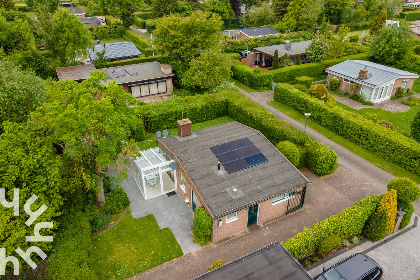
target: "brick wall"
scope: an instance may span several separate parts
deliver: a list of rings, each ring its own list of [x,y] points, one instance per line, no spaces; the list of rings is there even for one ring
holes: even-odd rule
[[[272,205],[272,198],[261,203],[260,204],[259,216],[258,221],[259,224],[263,224],[269,221],[284,215],[286,214],[287,206],[287,200],[286,200],[274,205]]]
[[[226,216],[219,218],[222,220],[222,224],[219,228],[218,224],[218,220],[213,221],[213,236],[212,241],[214,242],[218,242],[233,236],[237,234],[239,234],[247,230],[248,214],[248,209],[244,209],[239,211],[238,212],[238,219],[229,223],[226,222]]]
[[[405,80],[409,80],[406,85],[404,89],[404,93],[408,88],[412,89],[415,79],[399,78],[401,79],[397,79],[394,84],[394,87],[391,93],[391,96],[395,95],[396,92],[399,87],[401,87],[403,81]]]

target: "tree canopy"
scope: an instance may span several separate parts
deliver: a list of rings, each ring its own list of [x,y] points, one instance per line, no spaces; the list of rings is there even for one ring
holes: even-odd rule
[[[214,13],[220,16],[220,17],[223,21],[226,27],[235,19],[235,15],[232,9],[228,0],[206,0],[204,3],[204,10],[210,12],[210,13]]]
[[[329,41],[324,34],[318,31],[314,36],[309,46],[307,47],[306,52],[307,57],[309,61],[314,62],[318,62],[326,59],[328,56],[329,51],[330,47],[330,43]]]
[[[377,36],[382,28],[384,27],[386,22],[387,16],[387,12],[384,10],[385,11],[381,11],[377,17],[373,20],[371,27],[369,31],[370,36]]]
[[[324,0],[317,0],[313,1],[305,0],[292,0],[289,4],[287,11],[283,18],[281,22],[281,30],[285,31],[306,30],[313,29],[317,23],[318,19],[323,7]]]
[[[249,25],[254,26],[271,25],[275,23],[276,21],[276,16],[273,10],[271,5],[267,3],[263,3],[262,5],[258,6],[253,6],[247,11],[246,16],[246,21],[247,21]]]

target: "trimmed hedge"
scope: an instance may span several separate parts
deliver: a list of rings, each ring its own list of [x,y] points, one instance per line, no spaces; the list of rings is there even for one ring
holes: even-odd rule
[[[373,213],[367,222],[365,227],[363,231],[364,235],[371,241],[377,241],[385,237],[387,228],[387,216],[386,209],[381,209]]]
[[[413,202],[417,200],[420,196],[420,189],[416,183],[416,182],[408,178],[403,177],[399,177],[389,181],[387,185],[387,189],[388,191],[393,190],[393,189],[397,191],[397,198],[398,202]]]
[[[126,29],[124,26],[117,24],[112,24],[114,25],[109,25],[98,27],[91,27],[87,29],[92,33],[93,36],[96,33],[98,40],[106,39],[123,37],[126,33]]]
[[[289,106],[302,113],[306,112],[310,112],[313,119],[323,126],[366,149],[383,158],[398,165],[403,168],[420,176],[420,143],[395,131],[391,131],[387,128],[377,124],[359,114],[350,112],[332,104],[325,103],[302,92],[286,84],[276,84],[274,92],[274,100]]]
[[[411,219],[411,217],[414,211],[414,208],[411,202],[409,202],[403,201],[398,204],[398,206],[402,206],[403,208],[402,212],[403,210],[406,214],[403,217],[400,224],[399,229],[400,230],[405,228],[409,223]]]
[[[310,88],[312,86],[313,78],[306,76],[301,76],[299,77],[295,77],[294,81],[294,85],[301,84],[307,87],[308,88]]]
[[[308,157],[307,166],[312,172],[318,176],[322,176],[333,172],[337,165],[337,155],[335,151],[331,149],[325,145],[320,144],[314,145],[308,148]]]
[[[161,56],[151,56],[147,57],[142,57],[133,59],[116,61],[112,62],[108,62],[103,66],[106,68],[120,66],[126,65],[143,63],[148,62],[156,61],[161,62],[162,58]]]
[[[298,149],[296,145],[289,141],[280,141],[276,146],[279,151],[296,167],[298,167],[300,163],[300,150]]]
[[[311,77],[315,80],[320,80],[325,78],[324,68],[334,65],[349,59],[358,60],[369,60],[369,53],[361,53],[356,55],[346,56],[339,58],[313,63],[309,63],[285,67],[270,71],[263,71],[259,68],[253,69],[245,64],[237,62],[233,64],[232,69],[233,78],[255,89],[270,89],[273,81],[277,83],[293,83],[296,77],[305,76]]]
[[[364,227],[366,222],[375,211],[383,195],[371,196],[358,201],[348,208],[336,215],[330,217],[315,224],[308,228],[304,227],[303,231],[283,243],[284,247],[298,260],[302,258],[306,254],[314,251],[318,244],[324,239],[332,235],[338,235],[340,238],[345,239],[361,233]]]
[[[159,130],[173,128],[177,128],[177,121],[183,116],[188,118],[194,123],[202,122],[224,116],[228,116],[245,125],[260,131],[267,139],[275,145],[281,141],[290,141],[302,149],[301,156],[302,160],[300,164],[305,163],[307,158],[314,162],[310,170],[315,173],[320,170],[325,174],[327,166],[335,165],[335,161],[327,164],[327,160],[318,160],[322,166],[317,166],[315,162],[319,149],[322,149],[327,155],[328,159],[334,158],[330,155],[335,153],[329,147],[321,144],[301,131],[293,127],[284,121],[278,119],[272,114],[254,102],[240,94],[237,89],[222,89],[220,92],[209,95],[200,95],[178,98],[136,107],[135,110],[139,117],[141,117],[147,131],[155,132]],[[309,149],[314,145],[318,148]]]
[[[140,51],[144,56],[152,56],[152,50],[151,45],[149,40],[140,35],[137,36],[135,32],[131,30],[127,30],[124,36],[123,37],[124,40],[131,41]],[[156,47],[155,46],[154,51],[156,55],[157,51]]]
[[[193,222],[194,226],[193,234],[194,238],[194,242],[195,242],[203,246],[210,242],[212,237],[212,229],[213,223],[211,218],[208,214],[206,210],[204,208],[200,207],[195,210],[194,214],[194,218]]]
[[[412,21],[419,20],[420,18],[420,12],[418,11],[405,11],[407,12],[402,12],[399,14],[399,18],[404,19],[406,19],[406,21]]]
[[[336,235],[332,235],[324,239],[317,245],[316,250],[319,254],[322,254],[327,253],[334,249],[340,248],[342,246],[341,244],[341,240],[340,236]]]
[[[138,12],[140,13],[135,13],[135,16],[138,18],[145,20],[150,19],[152,16],[152,12]]]
[[[380,202],[380,205],[378,209],[379,210],[386,209],[387,219],[386,235],[392,233],[394,229],[397,212],[397,194],[396,190],[392,189],[385,194],[385,195]]]
[[[308,89],[305,85],[301,84],[295,84],[294,87],[299,90],[303,92],[307,92],[308,90]]]

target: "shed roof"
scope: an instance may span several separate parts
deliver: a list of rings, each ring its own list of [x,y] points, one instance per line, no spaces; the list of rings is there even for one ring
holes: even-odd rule
[[[136,57],[140,57],[141,53],[131,41],[125,41],[123,42],[119,42],[102,44],[98,44],[94,45],[94,49],[88,49],[90,57],[94,61],[97,57],[96,53],[101,52],[104,48],[106,57],[108,60],[130,58],[136,56]]]
[[[292,56],[300,54],[305,54],[306,52],[306,48],[310,45],[311,41],[312,40],[308,40],[306,41],[294,42],[286,44],[273,45],[269,46],[254,48],[254,51],[257,52],[263,53],[269,56],[274,57],[274,54],[275,50],[278,50],[278,57],[283,57],[286,53],[290,56]],[[289,50],[285,50],[287,45],[291,47],[290,48]]]
[[[56,70],[59,81],[67,80],[71,80],[80,81],[87,79],[89,76],[89,72],[92,71],[97,71],[96,67],[92,64],[86,64],[84,65],[79,65],[75,66],[63,67],[56,68]]]
[[[250,38],[255,37],[260,37],[278,34],[280,34],[282,33],[270,26],[265,26],[263,27],[255,27],[240,29],[238,30],[241,32],[245,35]]]
[[[95,17],[81,17],[80,20],[85,24],[93,24],[91,23],[101,24],[102,22],[99,18]]]
[[[76,6],[78,7],[66,7],[66,8],[70,14],[74,14],[77,15],[82,14],[86,14],[86,13],[82,7],[80,6]]]
[[[309,183],[308,179],[295,168],[277,149],[274,145],[270,142],[258,131],[235,121],[194,131],[192,136],[180,138],[176,136],[160,139],[160,143],[173,153],[176,161],[180,164],[193,184],[212,218],[216,219],[225,215],[250,206],[258,202],[286,192]],[[218,159],[210,148],[213,146],[244,138],[249,139],[269,161],[229,174],[222,165],[221,171],[217,171]],[[238,189],[236,193],[232,192],[234,188]]]
[[[398,69],[367,61],[357,60],[347,60],[345,61],[330,67],[326,69],[326,72],[344,78],[360,84],[365,85],[372,87],[377,87],[394,80],[400,78],[419,78],[419,75]],[[368,71],[368,75],[372,77],[362,80],[358,78],[360,70],[366,68]]]
[[[270,280],[274,279],[295,280],[314,280],[306,271],[280,243],[275,242],[222,266],[204,274],[194,279],[195,280],[203,279],[214,280],[224,279],[235,280],[243,279],[256,280]]]

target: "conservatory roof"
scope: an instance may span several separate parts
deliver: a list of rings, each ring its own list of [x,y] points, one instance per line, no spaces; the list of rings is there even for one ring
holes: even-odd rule
[[[148,150],[142,151],[140,151],[140,156],[134,159],[134,162],[139,166],[142,171],[146,170],[169,164],[175,161],[164,151],[160,148],[156,147]]]

